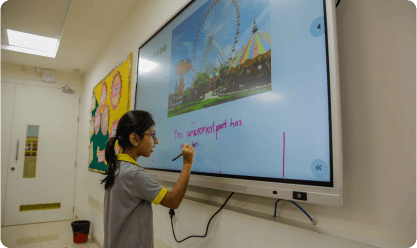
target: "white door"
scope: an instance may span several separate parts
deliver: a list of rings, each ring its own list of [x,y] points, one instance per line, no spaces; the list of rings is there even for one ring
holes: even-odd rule
[[[77,90],[74,94],[63,93],[62,89],[16,84],[16,90],[13,115],[13,123],[11,134],[4,218],[3,226],[73,219],[76,151],[77,139],[80,94]],[[24,169],[26,134],[28,125],[39,126],[36,162],[36,172],[34,178],[24,178]],[[56,209],[47,209],[55,205]]]

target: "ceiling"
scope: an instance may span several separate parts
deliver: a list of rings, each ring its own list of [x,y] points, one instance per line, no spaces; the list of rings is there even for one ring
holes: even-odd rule
[[[51,58],[1,49],[1,61],[7,63],[32,66],[41,68],[65,71],[71,71],[78,70],[82,73],[85,73],[105,46],[111,39],[135,5],[145,0],[29,0],[9,0],[2,5],[1,12],[2,43],[7,45],[7,40],[4,32],[6,28],[27,33],[39,35],[53,38],[57,38],[61,37],[57,54],[55,58]]]

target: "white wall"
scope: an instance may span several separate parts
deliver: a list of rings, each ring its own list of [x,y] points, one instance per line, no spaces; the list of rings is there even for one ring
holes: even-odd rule
[[[43,68],[38,68],[30,66],[22,65],[11,64],[3,62],[1,64],[1,78],[2,82],[19,83],[24,84],[28,84],[38,86],[52,87],[59,88],[63,87],[67,85],[74,90],[79,90],[83,90],[84,74],[80,74],[71,72],[54,70],[56,73],[56,79],[54,83],[47,83],[42,81],[41,75]]]
[[[416,241],[416,121],[416,56],[416,6],[406,0],[342,0],[337,10],[337,24],[339,44],[344,166],[344,206],[340,208],[308,204],[299,204],[318,221],[313,232],[240,214],[224,209],[211,221],[209,233],[205,239],[193,238],[178,245],[173,238],[168,210],[161,206],[154,206],[154,232],[158,247],[167,244],[172,247],[272,247],[276,246],[285,247],[331,247],[336,243],[341,247],[368,247],[364,244],[382,247],[410,247]],[[137,5],[86,74],[81,105],[78,157],[76,197],[76,213],[80,219],[87,219],[93,222],[93,234],[101,244],[104,240],[103,225],[103,207],[104,185],[99,182],[104,176],[87,170],[89,135],[89,112],[92,90],[109,72],[132,51],[133,58],[132,82],[136,82],[137,49],[145,41],[186,4],[188,0],[156,0],[142,2]],[[204,235],[208,221],[218,208],[185,199],[181,204],[179,220],[175,225],[177,238],[181,239],[190,235]],[[273,215],[275,199],[234,193],[228,205]],[[185,195],[222,203],[230,193],[189,186]],[[307,217],[291,204],[279,203],[281,217],[307,222]],[[82,183],[86,180],[97,181],[97,194],[89,195],[85,192]],[[171,191],[174,183],[159,182]],[[135,87],[132,83],[132,106],[133,110]]]

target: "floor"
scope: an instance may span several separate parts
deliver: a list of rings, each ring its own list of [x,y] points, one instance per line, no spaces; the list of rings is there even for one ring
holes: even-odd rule
[[[71,224],[74,220],[70,220],[66,221],[62,221],[42,223],[1,227],[1,242],[5,247],[12,248],[88,248],[100,248],[101,246],[96,244],[92,239],[90,233],[89,240],[85,243],[77,244],[73,242],[73,234]],[[1,243],[0,247],[2,247]]]

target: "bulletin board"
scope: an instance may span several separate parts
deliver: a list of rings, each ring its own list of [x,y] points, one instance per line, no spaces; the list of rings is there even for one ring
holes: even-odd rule
[[[102,80],[94,87],[92,95],[92,102],[90,110],[90,128],[89,163],[88,170],[104,174],[108,168],[105,159],[105,150],[108,140],[115,135],[118,122],[123,115],[130,110],[131,79],[132,69],[132,59],[133,53],[131,53],[119,64]],[[116,154],[120,153],[120,148],[116,140],[115,149]]]

